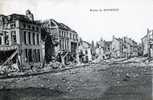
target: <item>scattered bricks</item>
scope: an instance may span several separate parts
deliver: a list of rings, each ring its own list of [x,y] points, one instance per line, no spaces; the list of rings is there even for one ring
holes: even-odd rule
[[[65,67],[65,65],[61,64],[63,63],[57,62],[53,61],[55,62],[51,62],[46,66],[52,67],[54,69],[61,69]]]

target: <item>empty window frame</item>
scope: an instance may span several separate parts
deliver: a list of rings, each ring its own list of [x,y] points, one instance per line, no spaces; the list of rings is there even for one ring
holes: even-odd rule
[[[26,29],[26,24],[23,24],[23,28]]]
[[[8,32],[4,32],[4,39],[5,45],[9,45],[9,36]]]
[[[32,25],[32,30],[35,31],[35,27],[33,26]]]
[[[12,45],[13,44],[15,44],[17,42],[16,37],[16,31],[12,31],[11,34]]]
[[[28,25],[28,29],[31,29],[31,27],[32,26]]]
[[[28,55],[28,51],[29,50],[25,49],[25,62],[28,62],[29,60]]]
[[[24,31],[24,38],[23,36],[24,40],[24,44],[27,44],[26,40],[27,41],[26,35],[26,31]]]
[[[31,44],[31,33],[29,31],[28,34],[29,44]]]
[[[33,45],[35,45],[35,33],[34,32],[32,37],[33,39]]]
[[[39,45],[39,34],[37,34],[37,45]]]
[[[15,23],[11,23],[10,26],[11,29],[14,29],[16,27]]]
[[[28,57],[30,63],[31,62],[33,61],[32,56],[32,49],[29,49],[28,55],[29,59]]]

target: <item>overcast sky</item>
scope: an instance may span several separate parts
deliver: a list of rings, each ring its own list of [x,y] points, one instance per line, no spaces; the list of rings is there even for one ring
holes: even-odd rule
[[[42,19],[42,20],[51,18],[63,23],[67,25],[73,29],[78,32],[79,36],[83,38],[84,40],[89,41],[93,40],[96,41],[103,37],[103,39],[108,40],[112,40],[112,36],[115,35],[116,37],[120,37],[127,36],[131,38],[132,38],[138,42],[140,42],[140,39],[146,34],[147,28],[153,29],[153,0],[0,0],[0,12],[1,14],[5,14],[7,15],[13,13],[25,14],[25,10],[29,9],[30,10],[34,13],[35,19]],[[105,9],[119,9],[115,11],[89,11],[95,9],[97,10],[100,9],[102,10]]]

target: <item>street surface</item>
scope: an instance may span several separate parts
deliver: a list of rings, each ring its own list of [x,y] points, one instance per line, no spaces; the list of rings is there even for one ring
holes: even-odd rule
[[[118,61],[114,62],[110,61],[106,62],[102,62],[97,64],[91,64],[91,65],[59,72],[55,73],[48,73],[35,76],[31,76],[20,78],[0,79],[0,100],[73,100],[71,99],[80,100],[134,100],[152,100],[152,78],[151,63],[150,65],[143,62],[142,60],[134,59],[135,60],[123,61]]]

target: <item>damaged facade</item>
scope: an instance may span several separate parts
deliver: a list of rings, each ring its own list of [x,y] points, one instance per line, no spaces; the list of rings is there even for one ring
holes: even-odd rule
[[[141,39],[142,43],[143,55],[144,56],[148,56],[149,58],[153,58],[153,30],[151,30],[147,29],[147,35],[146,35]]]
[[[50,52],[50,56],[54,56],[55,57],[60,56],[64,57],[60,59],[59,57],[59,59],[63,61],[60,62],[64,61],[65,64],[67,60],[68,61],[70,58],[75,59],[76,57],[76,52],[78,45],[78,36],[77,32],[76,32],[66,25],[62,23],[60,23],[52,19],[48,19],[50,20],[46,20],[42,22],[42,28],[43,28],[51,35],[55,37],[55,38],[58,43],[58,45],[53,47],[53,48],[45,52]],[[69,56],[68,58],[67,55],[71,55],[71,57]],[[63,60],[61,59],[65,59]]]
[[[105,58],[110,58],[111,57],[111,53],[112,41],[104,41],[104,50]]]
[[[79,58],[79,62],[82,63],[87,63],[91,61],[92,61],[92,57],[91,48],[91,44],[85,41],[81,40],[80,40],[78,48]]]
[[[138,42],[136,42],[130,38],[126,37],[121,38],[117,38],[113,36],[112,47],[112,57],[116,57],[114,58],[118,57],[122,58],[120,57],[125,58],[134,57],[138,56],[139,52],[138,49],[139,51],[139,45],[136,43]]]
[[[120,38],[116,38],[114,35],[112,41],[106,41],[102,39],[101,40],[97,42],[96,53],[97,55],[101,56],[101,59],[116,58],[126,58],[139,56],[137,55],[141,53],[142,52],[139,52],[141,48],[140,47],[137,43],[138,42],[136,42],[130,38],[126,37]]]
[[[123,40],[120,38],[116,38],[114,35],[113,37],[112,44],[111,53],[112,51],[111,57],[118,58],[124,57],[123,56]]]
[[[99,57],[103,58],[104,56],[104,41],[101,37],[100,42],[99,40],[96,44],[96,56]]]
[[[129,57],[133,57],[138,56],[138,51],[139,47],[137,43],[138,42],[136,42],[130,38],[126,37],[123,37],[123,56],[129,58]]]
[[[0,15],[0,62],[1,60],[0,64],[4,66],[5,65],[12,63],[17,63],[20,68],[23,69],[28,69],[32,66],[40,66],[40,65],[42,62],[43,57],[42,55],[41,36],[41,24],[35,21],[34,22],[34,17],[32,13],[28,10],[26,11],[26,15],[12,14],[7,16],[3,15]]]
[[[111,57],[111,51],[112,41],[106,41],[102,39],[101,40],[97,42],[96,52],[97,56],[101,56],[102,59],[106,59]]]

